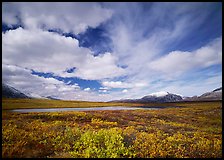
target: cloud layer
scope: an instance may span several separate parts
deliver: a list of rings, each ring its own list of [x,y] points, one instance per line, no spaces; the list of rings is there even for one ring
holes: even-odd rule
[[[101,23],[112,16],[112,10],[102,8],[98,3],[86,3],[56,2],[52,3],[48,2],[33,2],[27,3],[23,2],[21,3],[11,2],[9,3],[3,3],[3,17],[2,21],[8,25],[15,25],[19,23],[19,20],[26,28],[31,29],[41,28],[48,29],[60,29],[66,32],[72,32],[76,34],[83,32],[89,27],[97,27]],[[19,19],[18,17],[19,14]]]
[[[158,59],[153,61],[149,64],[149,68],[153,69],[154,70],[159,71],[166,74],[170,74],[174,75],[183,73],[189,70],[196,68],[198,69],[208,67],[217,64],[221,64],[222,62],[222,40],[221,38],[217,38],[208,44],[196,50],[191,52],[175,51],[169,53],[164,56],[163,56]]]
[[[39,98],[41,98],[49,96],[56,98],[67,100],[75,100],[96,101],[100,101],[104,100],[106,101],[111,99],[111,96],[103,94],[101,95],[94,92],[91,92],[89,88],[82,90],[78,84],[68,85],[61,81],[59,81],[53,78],[45,78],[34,75],[31,74],[32,71],[28,69],[24,69],[23,67],[20,67],[12,65],[4,65],[3,63],[3,75],[7,75],[8,76],[3,76],[3,83],[5,83],[11,86],[13,86],[17,89],[25,93],[26,94]]]
[[[105,53],[105,54],[94,57],[89,49],[79,47],[78,40],[68,37],[61,36],[56,33],[39,30],[27,30],[20,28],[14,30],[10,30],[2,34],[3,44],[3,64],[18,65],[22,67],[32,69],[41,72],[51,72],[57,75],[64,77],[78,77],[83,79],[87,79],[94,80],[105,78],[110,78],[118,76],[124,73],[124,70],[116,65],[116,57],[109,53]],[[74,67],[77,69],[72,73],[67,73],[66,70]]]

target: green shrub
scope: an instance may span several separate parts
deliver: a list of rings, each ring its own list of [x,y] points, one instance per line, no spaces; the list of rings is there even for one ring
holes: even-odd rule
[[[117,128],[112,128],[110,129],[101,129],[98,131],[93,131],[89,130],[82,135],[79,140],[76,141],[72,152],[70,152],[73,157],[98,158],[110,158],[125,157],[129,157],[131,156],[131,152],[128,148],[124,146],[124,139],[122,136],[122,130]]]

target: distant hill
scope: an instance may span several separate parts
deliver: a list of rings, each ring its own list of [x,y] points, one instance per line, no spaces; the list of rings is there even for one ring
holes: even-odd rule
[[[124,102],[129,103],[127,102],[132,103],[149,103],[153,102],[155,103],[159,102],[157,103],[168,102],[173,102],[182,101],[182,97],[179,95],[174,94],[167,92],[162,91],[160,92],[153,93],[143,97],[140,99],[125,99],[110,101],[113,102]]]
[[[111,102],[116,102],[133,103],[154,103],[173,102],[190,101],[209,101],[222,100],[222,87],[221,87],[209,92],[207,92],[199,96],[187,97],[182,97],[182,96],[163,91],[150,94],[139,99],[125,99],[110,101]]]
[[[210,92],[207,92],[201,95],[202,96],[198,96],[188,97],[183,100],[185,101],[209,101],[218,100],[222,100],[222,87],[218,88]]]
[[[2,82],[2,98],[32,98],[30,97],[18,90],[6,84],[3,84]]]

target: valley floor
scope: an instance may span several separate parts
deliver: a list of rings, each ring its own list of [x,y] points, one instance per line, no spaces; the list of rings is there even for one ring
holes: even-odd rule
[[[189,103],[180,103],[172,105],[184,106],[181,108],[169,108],[158,110],[133,110],[111,111],[96,111],[74,112],[29,113],[22,113],[2,112],[2,158],[11,157],[17,158],[24,157],[28,157],[33,158],[38,157],[42,158],[49,157],[99,157],[103,158],[108,157],[165,157],[175,157],[208,158],[212,157],[217,158],[222,158],[222,102],[193,102]]]

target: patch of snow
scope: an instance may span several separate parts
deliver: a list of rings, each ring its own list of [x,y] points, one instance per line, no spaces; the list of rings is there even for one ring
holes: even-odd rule
[[[156,92],[149,95],[151,96],[162,97],[168,95],[168,92],[162,91],[158,92]]]
[[[184,96],[180,94],[175,93],[171,93],[179,96],[181,96],[183,99]]]

